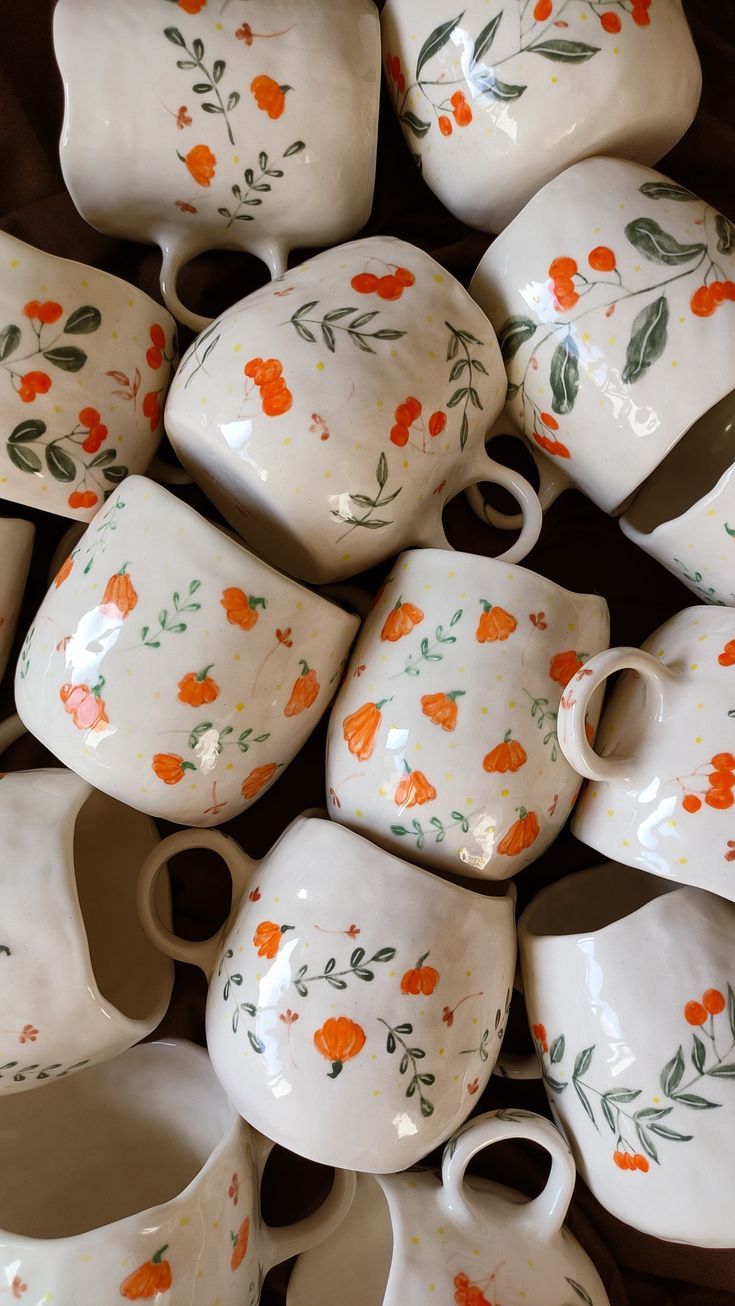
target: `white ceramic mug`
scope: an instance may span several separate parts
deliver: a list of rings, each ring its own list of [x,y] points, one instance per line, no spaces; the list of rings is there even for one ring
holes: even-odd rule
[[[330,718],[326,780],[332,817],[368,835],[390,850],[456,874],[502,880],[536,859],[561,830],[579,790],[579,778],[559,750],[556,731],[559,702],[569,678],[609,641],[609,617],[605,600],[596,595],[576,595],[525,569],[470,554],[412,549],[396,560],[357,641]],[[587,714],[588,729],[594,730],[600,707],[600,695]]]
[[[311,733],[331,698],[360,620],[272,570],[197,513],[152,482],[135,476],[115,493],[56,576],[29,631],[19,659],[15,685],[17,711],[30,730],[67,765],[102,790],[149,814],[183,823],[217,825],[242,811],[277,779]]]
[[[154,822],[95,791],[67,769],[41,770],[5,774],[0,780],[0,1061],[0,1097],[52,1083],[76,1070],[115,1056],[152,1032],[165,1014],[173,982],[173,968],[151,946],[141,928],[136,909],[135,874],[146,856],[159,842]],[[168,888],[162,880],[158,906],[168,915]],[[18,736],[12,720],[3,724],[1,735]]]
[[[465,0],[460,13],[442,0],[388,0],[381,14],[386,84],[407,143],[425,181],[455,218],[486,231],[500,232],[539,189],[568,166],[590,155],[609,154],[654,164],[674,146],[694,119],[701,88],[701,68],[680,0],[642,0],[638,5],[570,3],[560,0],[508,4],[501,0]]]
[[[208,1050],[220,1082],[243,1117],[276,1141],[309,1159],[367,1172],[392,1172],[416,1163],[463,1122],[489,1078],[504,1032],[515,961],[514,891],[511,885],[489,897],[443,881],[390,855],[329,820],[301,816],[289,826],[263,860],[256,864],[220,832],[180,832],[163,842],[164,857],[154,853],[140,871],[140,916],[151,939],[170,956],[200,966],[210,981],[206,1019]],[[233,879],[233,907],[220,935],[199,945],[176,938],[161,923],[153,896],[163,860],[186,848],[209,848],[221,854]]]
[[[4,676],[14,637],[31,560],[35,530],[33,523],[20,519],[0,518],[0,554],[2,561],[0,572],[0,680]]]
[[[220,1088],[205,1052],[189,1042],[167,1041],[133,1047],[115,1060],[53,1086],[33,1099],[6,1099],[0,1106],[0,1146],[14,1181],[4,1184],[0,1196],[0,1276],[11,1299],[74,1301],[81,1306],[107,1301],[165,1301],[173,1306],[258,1306],[262,1279],[270,1267],[312,1246],[334,1231],[351,1205],[355,1176],[337,1173],[330,1196],[314,1214],[295,1224],[274,1229],[261,1221],[259,1196],[260,1178],[272,1144],[246,1127]]]
[[[656,1237],[707,1247],[732,1247],[735,1159],[735,989],[732,982],[735,951],[735,907],[713,895],[690,887],[675,889],[639,871],[612,863],[570,876],[540,892],[519,921],[519,948],[528,1016],[549,1102],[573,1149],[580,1173],[601,1204],[621,1221]]]
[[[274,277],[284,270],[293,246],[331,246],[359,231],[369,217],[374,186],[380,77],[380,36],[377,12],[370,0],[261,0],[246,7],[194,0],[174,6],[164,0],[132,0],[110,11],[91,0],[62,0],[54,12],[54,43],[65,90],[65,113],[61,144],[61,165],[67,187],[82,216],[104,233],[160,244],[163,254],[161,284],[164,300],[178,320],[199,331],[208,321],[182,306],[175,287],[181,266],[207,249],[242,249],[266,261]]]
[[[441,518],[447,500],[475,481],[492,480],[506,487],[522,505],[524,530],[505,557],[516,562],[532,549],[542,525],[537,497],[524,479],[485,455],[485,433],[502,406],[507,382],[493,328],[459,283],[422,250],[392,237],[371,237],[325,252],[229,309],[191,346],[178,371],[165,413],[166,428],[177,454],[214,503],[248,543],[273,565],[315,584],[353,575],[414,544],[449,548]]]
[[[573,1192],[576,1171],[567,1143],[548,1121],[527,1111],[508,1108],[473,1118],[445,1147],[441,1179],[428,1171],[392,1176],[358,1176],[357,1198],[345,1222],[327,1242],[298,1258],[288,1285],[287,1306],[323,1306],[325,1283],[349,1283],[352,1306],[425,1306],[427,1301],[452,1301],[460,1306],[526,1306],[543,1301],[551,1306],[569,1306],[581,1302],[591,1306],[608,1306],[608,1297],[591,1261],[563,1224]],[[551,1156],[551,1170],[542,1193],[529,1203],[518,1191],[465,1173],[469,1161],[495,1142],[521,1139],[537,1144]]]
[[[572,482],[607,512],[622,512],[631,496],[688,431],[698,446],[709,434],[706,415],[735,388],[735,226],[679,184],[637,163],[597,157],[580,162],[546,185],[490,247],[471,281],[470,292],[485,311],[497,332],[508,375],[506,415],[527,437],[540,460],[557,460]]]
[[[733,808],[735,801],[735,754],[732,718],[735,701],[735,613],[724,607],[690,607],[667,621],[639,648],[608,649],[590,660],[570,681],[560,703],[558,726],[560,747],[575,770],[589,780],[576,808],[571,829],[578,838],[606,856],[678,882],[696,885],[735,900]],[[586,736],[583,720],[591,697],[615,672],[623,672],[603,710],[594,750]]]

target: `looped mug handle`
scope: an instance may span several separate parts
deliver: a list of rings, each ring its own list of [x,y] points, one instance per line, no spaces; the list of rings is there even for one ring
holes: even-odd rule
[[[506,1108],[477,1117],[462,1129],[445,1147],[442,1164],[443,1199],[449,1218],[460,1227],[474,1227],[482,1216],[481,1208],[464,1185],[465,1172],[470,1161],[479,1151],[498,1142],[513,1139],[524,1139],[539,1145],[549,1153],[552,1163],[546,1185],[539,1195],[521,1207],[509,1204],[509,1213],[515,1223],[540,1241],[547,1241],[559,1232],[563,1224],[572,1198],[577,1173],[571,1152],[563,1136],[550,1122],[534,1113]]]
[[[666,715],[667,700],[673,686],[679,682],[679,676],[651,653],[632,647],[621,647],[602,651],[590,658],[566,686],[559,707],[557,725],[559,745],[567,761],[580,776],[592,780],[625,783],[634,780],[637,765],[635,757],[601,757],[588,742],[585,726],[585,715],[592,697],[607,678],[619,671],[634,671],[645,681],[647,702],[650,697],[654,705],[654,720],[660,722]]]
[[[511,427],[510,423],[496,425],[486,439],[486,447],[494,439],[504,436],[509,436],[520,440],[528,450],[535,462],[539,478],[539,487],[537,495],[543,515],[562,493],[573,486],[573,482],[560,466],[539,455],[524,435]],[[506,530],[520,530],[523,524],[522,514],[506,514],[494,508],[483,496],[478,484],[473,484],[466,490],[465,497],[471,509],[479,519],[496,528]]]
[[[186,263],[204,250],[199,246],[178,243],[177,234],[170,233],[160,239],[162,262],[160,274],[160,287],[164,304],[175,319],[198,334],[211,325],[214,320],[194,313],[183,305],[178,295],[177,286],[179,274]],[[257,246],[249,245],[251,252],[268,266],[272,279],[276,279],[286,273],[288,262],[288,251],[272,239]],[[242,246],[233,243],[229,248],[243,250]]]
[[[326,1198],[318,1209],[309,1215],[287,1226],[274,1227],[262,1222],[259,1231],[259,1259],[264,1276],[274,1266],[311,1249],[332,1235],[347,1216],[353,1204],[356,1193],[357,1176],[354,1172],[335,1169],[332,1186]],[[250,1130],[252,1140],[259,1188],[266,1163],[275,1143],[258,1132],[251,1125]]]
[[[456,494],[479,482],[489,481],[505,488],[521,505],[522,513],[519,517],[520,535],[511,547],[496,557],[499,562],[520,563],[534,547],[539,537],[543,523],[543,512],[538,496],[528,481],[519,473],[488,457],[484,450],[467,467],[464,476],[457,487]],[[428,514],[419,531],[416,543],[421,546],[448,549],[452,548],[445,534],[440,511],[438,518],[435,513]]]

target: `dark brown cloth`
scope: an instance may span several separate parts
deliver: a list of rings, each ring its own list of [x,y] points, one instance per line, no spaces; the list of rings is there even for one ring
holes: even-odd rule
[[[105,238],[83,223],[62,184],[57,148],[62,118],[62,92],[51,43],[52,0],[3,0],[0,31],[0,227],[44,250],[89,263],[127,278],[158,299],[159,253],[151,248]],[[616,524],[576,492],[568,492],[548,512],[541,540],[525,565],[574,590],[603,593],[611,607],[613,644],[639,644],[664,620],[694,601],[691,593],[624,538]],[[724,1306],[735,1303],[735,1252],[702,1250],[658,1241],[634,1231],[606,1214],[579,1180],[568,1223],[595,1260],[614,1306]],[[698,118],[683,140],[660,167],[735,219],[735,3],[731,0],[684,0],[703,66],[704,88]],[[373,212],[366,232],[398,235],[427,250],[466,284],[490,240],[452,219],[424,185],[411,162],[386,98],[381,106],[378,178]],[[250,812],[224,826],[254,857],[262,856],[287,823],[303,809],[324,802],[323,767],[325,722],[279,782]],[[214,857],[200,854],[177,858],[172,873],[176,926],[186,937],[203,938],[214,932],[227,913],[229,893],[227,876]],[[182,277],[182,300],[202,312],[217,313],[268,279],[264,268],[245,256],[214,254],[197,259]],[[318,1202],[328,1185],[330,1173],[276,1150],[266,1170],[263,1195],[265,1217],[273,1223],[289,1223]],[[565,832],[542,858],[517,877],[520,910],[539,887],[601,859]],[[44,591],[51,553],[67,522],[0,503],[0,513],[33,518],[38,529],[32,569],[16,643],[18,647]],[[204,979],[190,967],[179,966],[172,1005],[158,1033],[204,1040]],[[503,1145],[480,1157],[481,1171],[533,1194],[543,1185],[546,1169],[538,1150]],[[447,508],[446,527],[454,546],[485,555],[500,551],[508,541],[476,521],[461,497]],[[539,1086],[494,1079],[475,1111],[513,1104],[548,1112]],[[2,763],[7,770],[57,763],[29,738],[12,748]],[[283,1304],[290,1265],[271,1273],[263,1294],[264,1306]],[[522,1011],[514,1012],[508,1040],[519,1049],[527,1046]],[[211,517],[217,516],[197,489],[185,489],[181,496]],[[12,673],[0,688],[0,715],[12,709]],[[324,1302],[349,1300],[349,1283],[329,1285]],[[386,567],[365,577],[365,586],[376,589]],[[173,829],[160,822],[163,835]]]

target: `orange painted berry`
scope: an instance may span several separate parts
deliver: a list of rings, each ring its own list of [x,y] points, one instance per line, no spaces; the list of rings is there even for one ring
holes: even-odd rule
[[[704,994],[702,1000],[702,1004],[707,1012],[711,1015],[716,1015],[721,1013],[724,1009],[726,1004],[724,995],[718,990],[713,988],[707,990]]]
[[[601,25],[604,31],[610,34],[615,34],[621,31],[621,21],[619,15],[612,11],[607,11],[600,16]]]
[[[382,299],[391,301],[400,299],[403,292],[403,288],[394,275],[390,274],[379,279],[377,285],[377,293]]]
[[[438,120],[439,129],[444,136],[450,136],[452,133],[452,121],[445,115],[441,115]]]
[[[351,286],[357,293],[364,294],[370,294],[376,292],[378,285],[378,278],[375,274],[369,273],[361,273],[352,278]]]
[[[405,446],[409,438],[409,430],[404,424],[398,423],[393,426],[390,435],[390,439],[393,444],[401,447]]]
[[[709,316],[713,313],[716,306],[713,297],[712,292],[709,286],[701,285],[693,294],[690,301],[690,306],[693,313],[698,316],[703,317]]]
[[[695,1001],[688,1001],[684,1008],[684,1015],[686,1020],[690,1025],[698,1027],[706,1023],[708,1013],[704,1006],[699,1002]]]

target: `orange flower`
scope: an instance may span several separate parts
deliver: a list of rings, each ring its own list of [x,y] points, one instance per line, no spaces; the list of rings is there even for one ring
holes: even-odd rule
[[[243,1221],[238,1231],[237,1235],[231,1235],[233,1244],[230,1265],[233,1272],[238,1269],[246,1255],[248,1247],[250,1227],[250,1220],[247,1216]]]
[[[246,799],[253,799],[271,782],[281,764],[271,763],[254,768],[243,781],[241,788],[242,796]]]
[[[292,87],[285,85],[280,85],[273,79],[266,75],[260,75],[253,80],[250,88],[259,109],[267,113],[270,118],[274,120],[280,118],[284,111],[285,105],[285,95]]]
[[[451,732],[456,728],[458,712],[456,701],[458,697],[465,695],[466,691],[453,690],[447,693],[435,693],[422,696],[421,700],[422,712],[434,723],[440,726],[444,731]]]
[[[538,819],[535,812],[530,812],[524,807],[518,808],[519,818],[510,828],[499,844],[497,850],[499,855],[517,856],[532,845],[540,833]]]
[[[395,794],[395,802],[397,806],[408,808],[435,800],[437,796],[437,791],[420,770],[411,770],[404,760],[405,773],[399,781]]]
[[[195,182],[202,187],[209,187],[215,174],[217,159],[208,146],[204,144],[200,144],[193,147],[184,158],[186,166]]]
[[[518,771],[527,761],[526,751],[518,741],[512,739],[512,731],[508,730],[504,736],[503,741],[494,747],[485,757],[483,761],[483,767],[486,772],[495,772],[502,773]]]
[[[390,700],[383,700],[378,703],[366,703],[355,712],[347,716],[342,723],[343,737],[348,746],[350,752],[361,761],[366,761],[372,754],[376,736],[382,720],[381,708]]]
[[[249,630],[256,625],[259,615],[257,608],[265,609],[267,605],[266,598],[249,596],[241,589],[236,587],[230,587],[223,591],[220,603],[226,611],[228,622],[239,626],[244,630]]]
[[[542,1023],[532,1025],[532,1033],[537,1042],[541,1045],[542,1051],[546,1053],[549,1051],[546,1028]]]
[[[578,653],[572,649],[553,655],[550,664],[548,676],[564,688],[569,682],[581,669],[588,656],[586,653]]]
[[[85,684],[74,685],[67,683],[60,688],[60,697],[66,712],[72,715],[74,725],[81,730],[89,730],[104,731],[109,724],[104,702],[98,695],[105,681],[101,679],[93,689]]]
[[[424,620],[424,613],[417,607],[411,603],[404,603],[401,595],[393,608],[388,615],[381,631],[380,638],[384,641],[396,642],[406,635],[410,634],[415,626]]]
[[[401,993],[408,995],[420,995],[428,996],[433,993],[438,983],[440,976],[438,971],[432,967],[423,965],[430,952],[426,952],[417,960],[416,967],[409,970],[403,975],[401,982]]]
[[[309,667],[306,661],[301,660],[300,665],[303,673],[296,680],[292,688],[290,697],[284,709],[284,715],[289,718],[298,715],[313,705],[320,691],[320,687],[315,669]]]
[[[126,617],[136,606],[138,602],[138,595],[126,571],[128,565],[126,562],[121,569],[108,580],[103,596],[102,605],[112,604],[117,608],[122,618]]]
[[[252,942],[257,949],[259,956],[273,959],[277,954],[282,936],[285,932],[294,928],[289,925],[279,925],[269,921],[259,923],[255,931]]]
[[[723,650],[718,657],[718,664],[724,667],[735,665],[735,639],[727,642]]]
[[[141,1265],[120,1284],[120,1292],[122,1296],[132,1300],[149,1300],[168,1291],[172,1284],[172,1275],[170,1263],[162,1258],[169,1245],[165,1245],[154,1254],[152,1258]]]
[[[328,1076],[334,1079],[341,1073],[344,1063],[358,1054],[365,1044],[366,1036],[361,1026],[345,1016],[329,1018],[320,1029],[316,1031],[313,1037],[314,1046],[320,1054],[333,1064]]]
[[[157,777],[166,784],[173,785],[179,782],[183,779],[186,770],[197,770],[192,762],[186,762],[179,755],[169,754],[156,754],[152,759],[152,768]]]
[[[57,573],[54,579],[54,585],[57,589],[66,581],[72,572],[74,564],[72,556],[68,556],[62,564]]]
[[[481,599],[482,610],[475,636],[477,641],[481,643],[499,641],[504,641],[517,629],[517,622],[514,616],[498,606],[494,606],[485,599]]]
[[[178,700],[195,708],[214,702],[218,698],[220,690],[217,684],[208,674],[214,664],[210,664],[197,673],[191,672],[186,674],[178,683]]]

